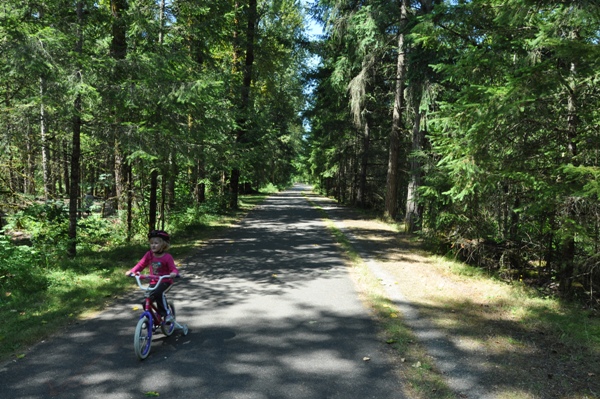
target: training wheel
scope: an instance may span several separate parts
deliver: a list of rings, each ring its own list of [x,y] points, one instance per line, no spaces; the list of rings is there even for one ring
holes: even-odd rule
[[[183,325],[183,327],[182,332],[185,337],[188,334],[189,330],[187,325]]]

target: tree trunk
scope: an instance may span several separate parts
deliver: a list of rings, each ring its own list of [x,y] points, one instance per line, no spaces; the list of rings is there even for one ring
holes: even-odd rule
[[[129,164],[124,168],[126,169],[127,189],[127,243],[131,240],[132,236],[133,228],[132,230],[133,214],[132,208],[133,204],[133,183],[132,168]]]
[[[158,198],[157,194],[158,188],[158,171],[155,167],[151,172],[150,179],[150,189],[149,212],[149,231],[157,229]],[[161,0],[160,4],[159,17],[159,31],[158,44],[162,46],[163,40],[164,16],[165,0]]]
[[[158,172],[155,168],[151,172],[150,192],[149,213],[149,231],[156,230],[157,212],[157,200],[158,178]]]
[[[70,168],[69,159],[70,149],[66,139],[62,141],[62,179],[64,187],[63,186],[62,193],[64,195],[68,195],[70,192],[70,179],[69,166]]]
[[[570,201],[574,198],[567,196],[565,205],[567,208],[567,218],[564,231],[566,234],[561,244],[562,252],[562,268],[559,281],[559,290],[563,296],[568,296],[571,294],[573,279],[575,272],[575,258],[576,248],[574,228],[573,224],[576,218],[575,204]],[[567,105],[568,109],[567,122],[567,144],[568,160],[576,166],[578,163],[576,159],[577,153],[576,141],[578,120],[577,113],[576,86],[575,78],[576,72],[576,66],[572,62],[570,70],[569,84],[567,89],[568,95],[568,100]]]
[[[239,182],[240,172],[239,168],[233,168],[231,171],[230,177],[229,192],[230,196],[229,201],[229,209],[238,209],[238,202]]]
[[[126,32],[127,28],[126,23],[122,15],[127,9],[128,5],[126,0],[111,0],[110,4],[112,16],[112,37],[110,49],[110,54],[116,61],[113,73],[113,81],[117,86],[122,83],[124,70],[121,62],[126,58],[127,50]],[[127,173],[125,163],[126,155],[123,153],[122,144],[119,138],[121,133],[120,126],[122,121],[121,114],[123,106],[121,103],[115,106],[115,126],[113,144],[114,142],[114,169],[115,183],[116,209],[120,210],[124,209],[123,202],[127,188]]]
[[[8,174],[9,172],[8,181],[8,187],[10,192],[12,193],[16,192],[14,170],[13,153],[10,145],[7,149],[8,153]],[[10,109],[11,105],[10,91],[10,87],[8,83],[7,83],[5,104],[7,109]],[[12,143],[11,130],[11,125],[9,120],[6,127],[6,143]]]
[[[77,231],[77,217],[79,194],[80,166],[80,139],[82,122],[80,117],[81,107],[81,97],[79,96],[75,99],[74,108],[75,114],[73,117],[73,132],[71,154],[70,164],[69,203],[69,227],[68,234],[69,238],[68,253],[70,257],[76,257]],[[78,3],[78,11],[79,9],[81,3]]]
[[[167,190],[168,182],[169,178],[167,174],[163,174],[161,181],[161,194],[160,215],[160,219],[161,225],[160,229],[163,230],[165,229],[165,218],[167,203]]]
[[[30,119],[27,117],[26,144],[27,158],[27,162],[26,173],[24,179],[24,192],[30,195],[35,195],[36,189],[36,182],[35,175],[36,165],[33,144],[32,146],[33,140]]]
[[[363,128],[363,141],[361,157],[360,171],[358,192],[357,199],[358,197],[358,202],[361,207],[366,207],[366,191],[367,173],[369,156],[370,140],[370,136],[369,123],[366,117]]]
[[[402,118],[405,106],[404,96],[405,78],[404,30],[407,24],[407,8],[408,10],[407,0],[402,0],[401,2],[399,31],[398,35],[397,54],[396,83],[393,111],[392,127],[389,138],[389,145],[387,175],[386,185],[384,217],[394,220],[397,214],[398,204],[399,156],[400,152],[400,133],[403,126],[403,122]]]
[[[171,150],[169,157],[169,163],[170,169],[169,173],[167,177],[166,189],[167,199],[167,209],[173,209],[175,206],[175,200],[176,196],[175,189],[175,182],[179,173],[179,168],[177,163],[175,151]]]
[[[127,52],[127,46],[126,35],[127,27],[122,15],[128,8],[127,0],[111,0],[111,10],[113,18],[112,27],[112,38],[110,50],[110,53],[113,58],[117,60],[121,60],[125,59]],[[115,68],[120,69],[119,62]]]
[[[196,202],[199,204],[205,202],[206,196],[206,186],[204,182],[205,174],[204,167],[202,158],[197,160],[195,179],[194,177],[195,187],[195,192]],[[199,181],[202,181],[200,184]]]
[[[421,184],[421,165],[417,154],[422,150],[423,136],[423,132],[421,129],[421,120],[422,116],[419,110],[419,104],[415,105],[415,118],[412,137],[412,153],[409,160],[410,166],[405,218],[405,228],[408,233],[412,233],[418,229],[418,224],[422,217],[418,199],[418,191]]]
[[[126,187],[127,183],[126,171],[125,164],[124,160],[125,158],[121,150],[121,144],[118,138],[118,131],[115,131],[114,134],[115,135],[113,143],[114,149],[114,164],[113,171],[115,179],[116,209],[120,210],[124,210],[123,203],[123,199],[127,189]],[[117,125],[119,125],[119,120],[117,120]]]
[[[77,217],[79,194],[80,168],[80,156],[81,154],[80,141],[82,122],[81,118],[82,106],[82,100],[79,94],[74,103],[73,130],[71,157],[69,201],[69,228],[68,232],[69,240],[67,251],[70,257],[76,257],[77,233]],[[77,30],[77,40],[75,52],[80,55],[83,50],[83,2],[77,1],[77,19],[78,23]],[[81,65],[76,73],[78,80],[82,79]]]
[[[246,46],[245,63],[243,71],[243,80],[241,90],[241,98],[240,109],[239,128],[236,134],[236,143],[241,142],[245,133],[247,128],[248,116],[247,114],[250,110],[250,91],[252,80],[252,72],[254,60],[254,52],[255,30],[257,19],[257,0],[249,0],[247,12],[248,17],[246,31]],[[240,171],[237,167],[232,170],[230,178],[230,201],[229,205],[231,209],[238,209],[238,200]]]
[[[164,20],[165,6],[166,5],[165,0],[161,0],[160,4],[159,15],[159,36],[158,40],[159,44],[162,44],[163,42]]]
[[[44,88],[45,82],[43,76],[40,76],[40,127],[42,164],[42,172],[44,195],[44,199],[48,200],[53,193],[50,171],[50,159],[49,146],[46,129],[44,98]]]

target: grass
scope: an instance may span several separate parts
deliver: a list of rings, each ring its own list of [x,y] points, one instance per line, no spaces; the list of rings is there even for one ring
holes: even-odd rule
[[[488,278],[476,272],[469,272],[469,267],[447,259],[431,256],[424,269],[430,269],[429,281],[435,278],[430,275],[436,273],[438,287],[441,281],[445,288],[434,290],[427,289],[411,292],[409,288],[405,294],[423,309],[421,313],[450,334],[465,342],[470,340],[471,346],[493,359],[494,375],[487,375],[487,382],[496,385],[500,397],[523,399],[537,398],[588,399],[600,397],[600,361],[600,321],[597,314],[574,303],[541,295],[531,288],[519,283],[508,284]]]
[[[489,287],[486,294],[478,304],[495,308],[507,318],[515,320],[524,328],[530,331],[541,330],[553,331],[560,339],[562,343],[573,345],[583,345],[600,354],[600,322],[592,310],[585,309],[575,303],[564,302],[559,299],[540,295],[536,290],[516,281],[510,285],[497,281],[491,280],[484,271],[446,258],[431,256],[434,266],[440,270],[447,270],[457,278],[467,279],[471,282]],[[440,295],[437,302],[444,302],[457,299],[454,292],[445,297]]]
[[[347,229],[376,255],[378,264],[399,283],[403,295],[419,313],[420,317],[426,318],[460,345],[461,357],[476,362],[483,357],[487,363],[471,363],[470,367],[481,368],[480,385],[494,387],[497,397],[519,399],[600,399],[600,319],[597,313],[577,305],[546,296],[518,281],[509,284],[493,278],[487,271],[428,253],[409,236],[399,233],[400,227],[366,216],[344,220]],[[407,389],[407,397],[423,399],[448,399],[461,397],[449,389],[442,374],[437,370],[433,360],[404,323],[402,315],[385,294],[382,285],[372,274],[343,232],[327,219],[327,214],[317,206],[320,201],[311,201],[328,224],[331,232],[347,255],[354,278],[367,306],[372,309],[379,323],[383,341],[390,346]]]
[[[74,260],[63,259],[55,264],[45,266],[49,283],[48,290],[34,294],[2,293],[6,297],[1,299],[0,317],[3,321],[0,325],[0,361],[23,357],[30,346],[59,331],[66,326],[82,318],[88,317],[108,306],[113,300],[132,288],[131,281],[123,274],[127,269],[131,268],[148,249],[146,243],[141,243],[104,249],[100,251],[82,250]],[[266,197],[262,195],[240,196],[240,207],[238,211],[220,215],[208,214],[174,235],[174,244],[170,251],[177,262],[190,255],[192,251],[208,239],[217,235],[223,229],[233,224],[252,208]]]
[[[442,377],[436,370],[425,348],[421,345],[411,329],[407,327],[397,307],[386,296],[379,280],[373,276],[363,261],[354,261],[352,271],[353,278],[362,294],[364,300],[374,313],[379,324],[382,336],[381,340],[387,343],[393,351],[393,355],[400,367],[401,380],[404,382],[408,397],[424,399],[454,399],[458,398],[449,388]]]

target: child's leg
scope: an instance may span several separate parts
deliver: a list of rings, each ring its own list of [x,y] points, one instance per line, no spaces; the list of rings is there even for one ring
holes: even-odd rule
[[[168,305],[164,294],[166,290],[171,286],[167,283],[161,283],[156,289],[153,294],[154,299],[156,302],[158,310],[160,314],[163,318],[167,316],[167,307]]]

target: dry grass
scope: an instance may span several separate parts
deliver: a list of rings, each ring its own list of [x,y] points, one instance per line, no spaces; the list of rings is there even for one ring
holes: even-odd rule
[[[378,221],[346,216],[344,224],[369,252],[375,256],[379,265],[395,278],[401,292],[418,310],[421,317],[426,317],[437,327],[444,330],[455,345],[481,373],[481,382],[499,398],[524,399],[584,399],[600,398],[600,321],[598,316],[554,299],[537,297],[525,287],[505,284],[464,265],[425,253],[417,244],[398,232],[395,227]],[[413,396],[432,399],[450,397],[445,390],[434,387],[435,384],[413,391]],[[373,294],[375,284],[371,282],[363,290],[372,291],[367,296],[372,306],[385,322],[386,317],[381,308],[386,298],[375,299],[382,293]],[[409,381],[416,381],[414,371],[399,359],[399,366]],[[426,354],[416,352],[415,356],[426,358]],[[435,366],[432,360],[431,374],[435,374]],[[363,276],[359,280],[366,281],[367,277]]]

